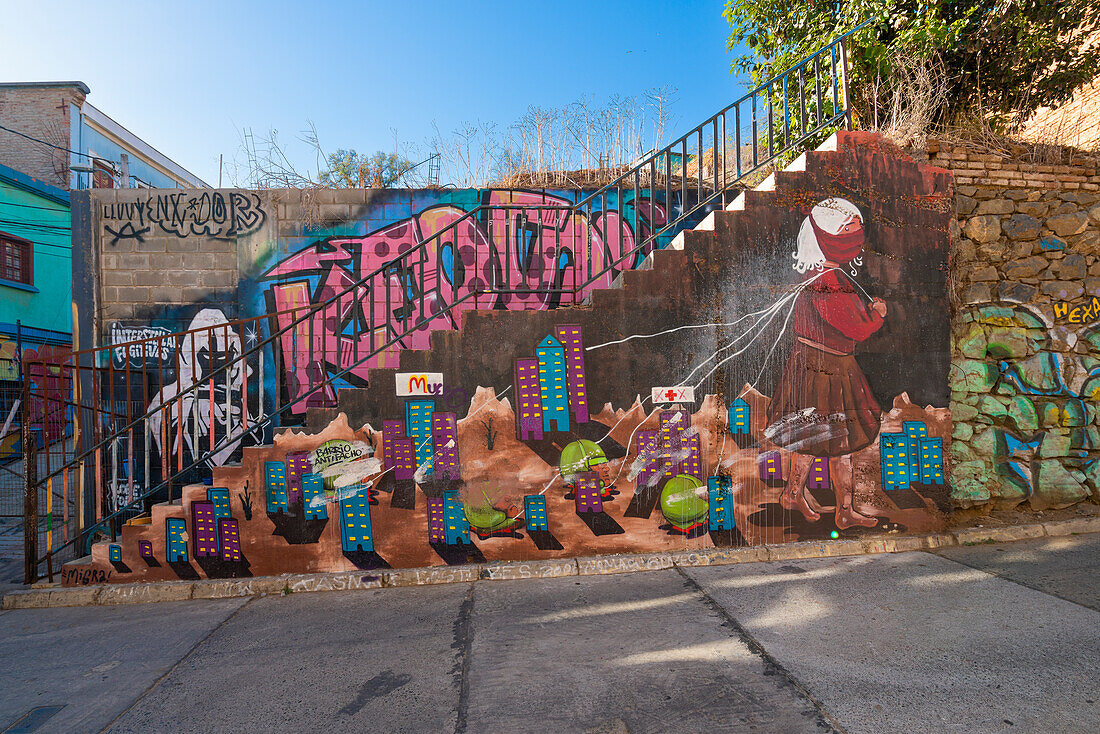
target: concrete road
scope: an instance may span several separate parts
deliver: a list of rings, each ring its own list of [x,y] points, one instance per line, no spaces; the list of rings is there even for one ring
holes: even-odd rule
[[[817,731],[1100,732],[1100,580],[1100,535],[916,553],[716,567],[610,576],[470,584],[173,604],[11,611],[0,614],[0,731],[30,713],[13,731],[60,732],[84,731],[457,732],[802,732]]]

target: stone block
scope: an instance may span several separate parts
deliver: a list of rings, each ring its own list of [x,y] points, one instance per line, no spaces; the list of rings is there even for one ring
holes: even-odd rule
[[[281,593],[286,583],[286,577],[270,576],[261,577],[234,579],[206,579],[194,582],[192,599],[208,599],[231,598]]]
[[[955,198],[956,208],[959,215],[968,215],[973,213],[978,204],[977,200],[968,196],[958,193],[957,193]]]
[[[1020,240],[1033,239],[1039,237],[1041,229],[1040,221],[1031,215],[1018,213],[1002,221],[1002,228],[1006,236],[1013,240]]]
[[[538,578],[552,578],[578,575],[578,569],[576,561],[572,559],[546,559],[527,562],[510,562],[482,564],[480,579],[491,580],[512,580]]]
[[[1041,288],[1042,293],[1058,300],[1073,300],[1079,298],[1083,295],[1084,291],[1083,283],[1079,282],[1059,280],[1060,281],[1051,281],[1042,283]]]
[[[1037,524],[1028,525],[993,527],[975,527],[958,529],[953,532],[956,541],[961,545],[975,544],[989,542],[1005,542],[1043,537],[1046,533],[1041,525]]]
[[[471,582],[477,580],[480,576],[480,565],[472,564],[457,566],[443,566],[415,569],[402,569],[383,572],[383,585],[387,587],[400,587],[437,584]]]
[[[50,591],[49,607],[75,606],[88,606],[96,604],[98,596],[103,587],[96,586],[54,589]]]
[[[995,214],[971,217],[963,226],[963,232],[970,239],[980,243],[987,243],[995,241],[1001,236],[1001,218]]]
[[[184,582],[151,582],[127,584],[111,584],[104,587],[96,599],[97,605],[111,605],[145,603],[186,600],[192,598],[193,582]]]
[[[998,296],[1000,300],[1017,302],[1018,303],[1028,303],[1032,302],[1038,292],[1036,286],[1017,282],[999,282],[997,290]]]
[[[1076,518],[1067,520],[1044,523],[1042,525],[1046,535],[1053,537],[1060,537],[1070,535],[1100,532],[1100,516],[1092,516],[1094,517]]]
[[[18,590],[5,594],[1,605],[4,610],[17,609],[45,608],[49,606],[51,592],[46,589],[31,589],[27,590]]]
[[[1015,211],[1015,205],[1013,201],[1003,198],[998,198],[979,202],[975,213],[978,215],[1001,215],[1010,214]]]
[[[994,281],[998,280],[998,274],[996,269],[991,266],[984,266],[976,269],[970,273],[970,279],[973,281]]]
[[[643,554],[615,555],[581,558],[577,559],[579,575],[601,575],[667,569],[673,566],[672,556],[666,553],[659,554]]]
[[[963,298],[964,303],[971,304],[986,302],[991,301],[991,290],[988,282],[980,282],[971,284],[964,293]]]
[[[1032,277],[1038,274],[1048,267],[1049,263],[1047,258],[1040,256],[1032,256],[1024,259],[1007,263],[1002,267],[1001,271],[1004,276],[1009,279],[1015,279]]]
[[[308,574],[300,574],[292,575],[285,580],[285,588],[289,588],[292,593],[306,593],[328,591],[348,591],[374,589],[381,588],[384,584],[382,572],[362,571],[351,572]]]
[[[1057,214],[1047,219],[1045,223],[1046,227],[1051,230],[1060,237],[1064,237],[1079,234],[1083,232],[1087,226],[1089,218],[1089,214],[1082,211],[1076,211],[1076,212]]]
[[[1076,253],[1072,253],[1065,256],[1062,260],[1058,262],[1051,268],[1061,280],[1074,280],[1086,277],[1088,265],[1084,256]]]

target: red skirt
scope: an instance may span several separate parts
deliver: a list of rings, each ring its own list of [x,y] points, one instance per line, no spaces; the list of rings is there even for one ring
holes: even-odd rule
[[[854,453],[874,442],[880,429],[881,410],[861,369],[852,355],[835,355],[796,341],[768,408],[765,436],[768,440],[790,451],[815,456],[841,456]]]

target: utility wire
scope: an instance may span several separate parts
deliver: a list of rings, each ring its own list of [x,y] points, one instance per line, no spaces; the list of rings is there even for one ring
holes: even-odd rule
[[[0,129],[46,146],[69,153],[86,157],[90,159],[112,164],[113,167],[113,161],[77,151],[42,140],[13,129],[0,125]]]

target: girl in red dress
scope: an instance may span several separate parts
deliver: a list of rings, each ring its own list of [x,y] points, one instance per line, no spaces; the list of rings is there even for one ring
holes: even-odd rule
[[[782,376],[774,392],[767,414],[769,425],[764,434],[769,440],[793,453],[789,480],[779,500],[784,509],[798,509],[808,520],[817,521],[822,511],[835,510],[835,524],[840,530],[855,525],[874,527],[878,519],[856,511],[853,505],[853,478],[852,454],[876,441],[882,412],[853,354],[854,347],[882,327],[887,309],[883,299],[862,300],[843,266],[855,267],[862,264],[861,254],[864,241],[863,218],[857,207],[847,200],[832,198],[815,205],[799,231],[795,269],[806,275],[794,307],[794,332],[796,339]],[[813,457],[828,457],[831,483],[837,500],[835,508],[821,507],[804,487]]]

